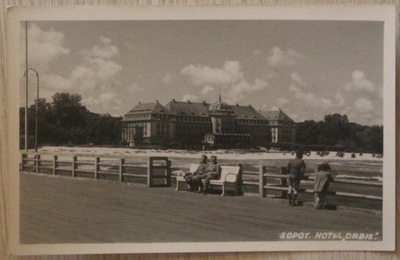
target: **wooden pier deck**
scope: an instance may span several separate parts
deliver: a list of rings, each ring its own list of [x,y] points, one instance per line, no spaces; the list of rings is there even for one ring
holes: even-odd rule
[[[317,211],[308,205],[300,207],[290,207],[280,201],[250,196],[232,196],[222,197],[214,194],[206,195],[196,194],[183,191],[177,191],[173,188],[151,188],[138,184],[114,183],[109,181],[26,174],[21,174],[20,183],[21,198],[20,213],[20,235],[22,244],[50,243],[102,243],[125,242],[176,242],[249,241],[279,241],[280,232],[355,232],[381,234],[382,226],[382,213],[372,211],[347,209]]]

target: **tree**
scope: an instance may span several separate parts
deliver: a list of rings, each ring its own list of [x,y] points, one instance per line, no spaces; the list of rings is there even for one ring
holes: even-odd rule
[[[324,121],[322,125],[321,133],[322,141],[325,145],[334,146],[337,142],[341,140],[345,140],[349,135],[349,123],[347,115],[341,115],[337,113],[333,114],[329,114],[324,117]]]
[[[115,118],[108,114],[105,115],[100,115],[95,121],[92,125],[90,132],[90,142],[96,144],[118,144],[120,141],[121,128],[121,124],[122,117]]]
[[[78,144],[86,144],[90,143],[101,144],[119,144],[121,132],[121,117],[113,117],[109,114],[101,115],[88,111],[81,103],[82,98],[80,94],[60,93],[53,94],[53,102],[49,103],[44,99],[38,99],[38,145],[49,144],[55,145]],[[34,138],[36,118],[36,104],[32,104],[28,109],[28,120],[29,142],[30,148],[32,148]],[[23,148],[24,140],[24,115],[25,111],[24,108],[20,108],[20,147]]]
[[[355,151],[364,152],[383,153],[383,126],[364,126],[354,123],[349,122],[347,115],[336,114],[330,114],[325,116],[323,121],[316,122],[312,120],[307,120],[297,124],[297,142],[307,147],[318,150],[323,149],[346,151]]]
[[[313,120],[307,120],[305,121],[297,124],[297,142],[298,142],[305,145],[314,145],[318,143],[318,137],[320,133],[320,131],[318,123]]]
[[[378,126],[374,126],[365,128],[363,131],[356,134],[358,141],[361,145],[364,151],[365,150],[376,153],[383,153],[383,126]]]
[[[54,117],[53,118],[55,124],[59,126],[68,128],[73,127],[82,127],[86,126],[86,122],[84,113],[86,112],[86,108],[80,104],[82,99],[81,95],[77,94],[63,93],[58,93],[58,92],[53,95],[53,101],[52,105],[53,113]]]

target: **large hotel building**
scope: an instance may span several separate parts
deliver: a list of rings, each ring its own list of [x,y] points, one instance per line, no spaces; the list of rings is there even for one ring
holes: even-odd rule
[[[122,122],[122,141],[132,146],[148,144],[155,144],[185,147],[204,147],[204,146],[232,148],[251,145],[264,146],[282,143],[294,143],[296,136],[296,127],[294,121],[282,111],[258,111],[250,105],[244,106],[238,104],[230,105],[220,100],[211,104],[204,102],[181,102],[174,99],[164,106],[157,101],[149,103],[139,103],[124,115]]]

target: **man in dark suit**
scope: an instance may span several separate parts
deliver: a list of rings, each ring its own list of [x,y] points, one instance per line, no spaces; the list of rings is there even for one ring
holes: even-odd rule
[[[207,158],[208,159],[206,155],[202,155],[201,160],[197,169],[195,172],[191,173],[190,172],[185,174],[184,177],[185,181],[189,184],[190,190],[190,191],[194,192],[197,191],[198,187],[194,181],[194,177],[197,176],[201,176],[205,174],[207,169],[208,162]]]
[[[193,181],[196,186],[200,187],[199,193],[203,192],[203,194],[207,194],[208,190],[208,187],[210,183],[210,180],[220,178],[221,170],[221,168],[217,160],[217,156],[211,156],[210,160],[211,162],[207,165],[206,172],[205,174],[201,175],[197,175],[193,177]],[[202,180],[202,179],[204,179],[204,186]]]

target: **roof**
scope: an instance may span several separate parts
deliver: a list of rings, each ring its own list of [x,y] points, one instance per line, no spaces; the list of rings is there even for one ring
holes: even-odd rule
[[[209,111],[211,112],[224,113],[228,113],[228,114],[233,112],[230,105],[220,100],[214,103],[209,106]]]
[[[268,120],[288,121],[294,122],[292,119],[281,110],[280,109],[276,111],[260,111],[261,115]]]
[[[131,109],[128,113],[129,114],[147,114],[151,113],[152,114],[165,113],[165,114],[169,113],[168,109],[167,109],[159,103],[157,102],[153,102],[149,103],[140,103],[136,106]]]
[[[196,102],[189,102],[191,101],[184,102],[172,100],[165,107],[172,113],[176,115],[196,116],[203,117],[209,117],[208,104],[205,102],[200,103]]]
[[[250,105],[248,106],[232,105],[231,108],[234,112],[234,113],[237,117],[237,119],[250,119],[265,120],[265,118],[255,109]]]

